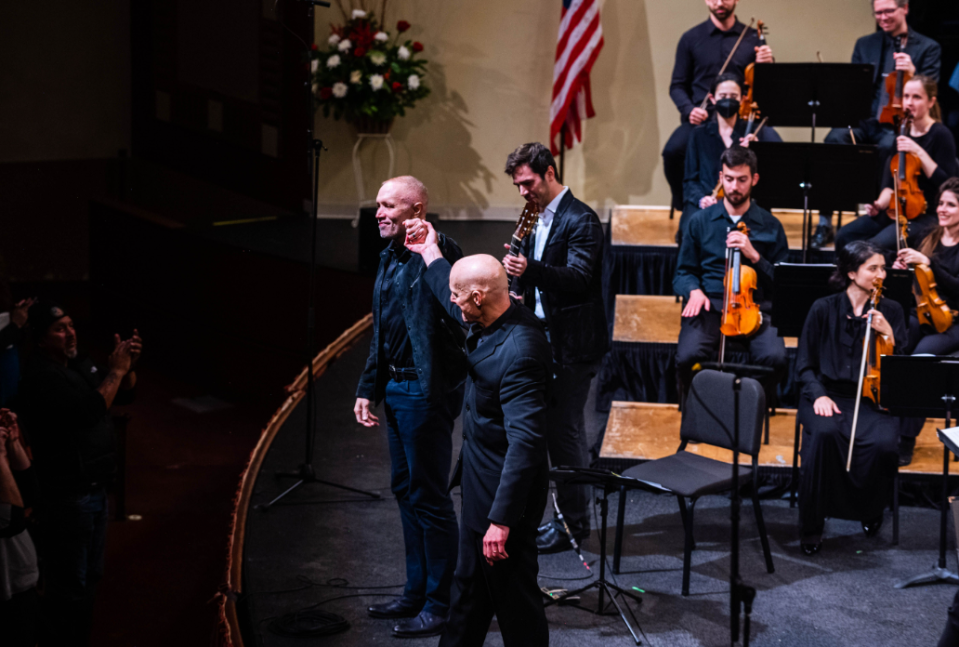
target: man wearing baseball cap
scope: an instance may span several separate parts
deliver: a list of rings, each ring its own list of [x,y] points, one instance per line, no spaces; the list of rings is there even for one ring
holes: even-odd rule
[[[37,509],[44,582],[41,645],[85,645],[89,642],[94,592],[102,573],[108,513],[106,487],[116,473],[116,446],[110,406],[132,401],[136,377],[134,368],[143,347],[137,331],[126,341],[115,335],[115,345],[105,369],[77,354],[77,336],[72,319],[56,304],[42,299],[29,308],[29,323],[37,351],[25,370],[14,406],[32,450],[42,498]]]

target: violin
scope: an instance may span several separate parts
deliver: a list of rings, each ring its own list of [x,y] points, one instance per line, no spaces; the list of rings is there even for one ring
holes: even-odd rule
[[[900,237],[904,240],[906,236],[905,229],[902,219],[912,220],[924,214],[927,208],[927,203],[925,195],[919,187],[918,181],[922,170],[921,160],[917,155],[901,151],[892,157],[890,168],[894,183],[894,196],[897,222],[903,230]],[[899,133],[900,137],[908,136],[912,123],[912,116],[907,112],[900,126]]]
[[[755,19],[751,18],[749,25],[744,28],[736,42],[727,57],[717,76],[717,78],[725,72],[731,60],[749,29],[752,28]],[[708,104],[710,95],[708,92],[698,108],[705,110]]]
[[[755,334],[762,324],[762,313],[753,299],[753,293],[757,287],[757,274],[753,268],[741,262],[742,253],[740,249],[727,249],[727,260],[724,281],[724,303],[720,330],[722,334],[720,353],[720,362],[724,360],[725,337],[743,337]],[[740,221],[736,226],[737,230],[748,236],[749,231],[744,222]]]
[[[874,334],[872,325],[874,316],[873,311],[877,310],[883,289],[882,280],[877,277],[866,306],[868,313],[863,344],[863,349],[857,394],[850,437],[847,464],[847,473],[851,468],[852,454],[860,406],[863,397],[869,398],[879,407],[879,389],[881,376],[880,363],[882,355],[892,355],[894,351],[893,342],[880,334]]]
[[[887,103],[882,109],[879,119],[880,123],[886,123],[898,127],[906,115],[903,103],[903,88],[912,78],[912,74],[905,71],[898,70],[886,76],[884,83],[887,95],[889,99]],[[902,53],[907,35],[902,35],[897,42],[895,49],[896,53]]]
[[[953,323],[955,314],[938,294],[934,273],[928,265],[920,263],[913,265],[915,277],[914,282],[914,292],[917,302],[917,314],[920,324],[926,324],[931,326],[940,334],[949,329]]]
[[[739,114],[740,118],[752,120],[758,111],[758,105],[753,101],[754,78],[754,73],[755,63],[749,63],[744,71],[744,88],[746,94],[740,105],[740,110]],[[765,33],[765,26],[763,20],[758,20],[756,29],[758,36],[760,48],[766,44]]]

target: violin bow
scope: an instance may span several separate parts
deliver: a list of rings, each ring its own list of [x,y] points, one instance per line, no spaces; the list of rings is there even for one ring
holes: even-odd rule
[[[858,420],[861,401],[865,370],[869,356],[870,350],[870,341],[872,326],[873,315],[870,313],[867,318],[866,329],[864,337],[863,350],[856,399],[849,443],[846,469],[848,473],[851,469],[851,463]],[[871,311],[875,308],[874,303],[874,298],[871,296],[867,304]]]
[[[755,17],[752,17],[748,26],[745,27],[730,52],[721,69],[717,75],[717,78],[723,74],[731,61],[731,60],[749,29],[753,27],[755,21]],[[702,109],[706,108],[708,102],[709,92],[703,100],[699,107]]]

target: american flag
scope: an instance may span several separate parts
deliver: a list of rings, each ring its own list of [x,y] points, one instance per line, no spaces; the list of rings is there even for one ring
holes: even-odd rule
[[[577,142],[582,140],[581,120],[595,116],[591,100],[590,71],[604,43],[599,10],[599,0],[564,0],[555,58],[552,100],[550,110],[550,134],[551,150],[554,155],[559,153],[559,140],[564,122],[567,126],[565,148],[571,148],[574,135]]]

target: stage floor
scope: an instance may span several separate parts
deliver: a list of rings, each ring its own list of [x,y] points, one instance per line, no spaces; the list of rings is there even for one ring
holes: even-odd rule
[[[246,647],[294,646],[302,642],[272,634],[268,628],[270,618],[336,598],[320,608],[345,616],[352,626],[347,632],[324,639],[324,644],[339,646],[395,645],[388,621],[367,618],[365,607],[402,591],[404,562],[399,513],[389,491],[389,461],[384,429],[361,429],[352,418],[355,384],[367,357],[368,334],[318,379],[316,469],[321,478],[380,493],[384,499],[374,501],[321,485],[306,486],[270,512],[249,511],[243,566],[244,596],[238,606],[248,615]],[[893,582],[928,570],[937,557],[938,513],[933,509],[902,507],[900,547],[892,546],[889,518],[877,538],[865,539],[858,522],[828,520],[823,552],[814,558],[803,557],[798,545],[797,512],[781,499],[762,501],[776,569],[774,575],[765,572],[754,518],[748,506],[742,510],[742,577],[758,590],[753,616],[753,646],[863,645],[868,647],[936,644],[956,587],[934,585],[895,591]],[[727,497],[705,497],[696,507],[697,550],[693,555],[691,596],[681,597],[682,527],[674,497],[632,491],[627,508],[622,574],[615,576],[620,586],[642,588],[643,603],[634,609],[652,647],[728,645],[729,506]],[[585,647],[633,644],[617,616],[597,617],[580,609],[551,607],[547,611],[553,647]],[[267,502],[290,483],[274,479],[273,470],[292,469],[303,460],[303,405],[295,409],[274,441],[255,486],[252,504]],[[540,584],[553,588],[582,586],[591,578],[570,552],[540,557]],[[597,531],[584,544],[585,556],[596,573],[599,548]],[[588,411],[589,442],[594,441],[602,423]],[[953,532],[950,521],[948,566],[955,569]],[[486,645],[503,645],[495,622]],[[403,643],[435,647],[436,638]],[[456,450],[462,435],[458,424],[453,437]],[[458,511],[460,500],[458,489],[453,496]],[[609,502],[613,511],[618,501],[615,494]],[[592,594],[583,603],[596,603]]]

